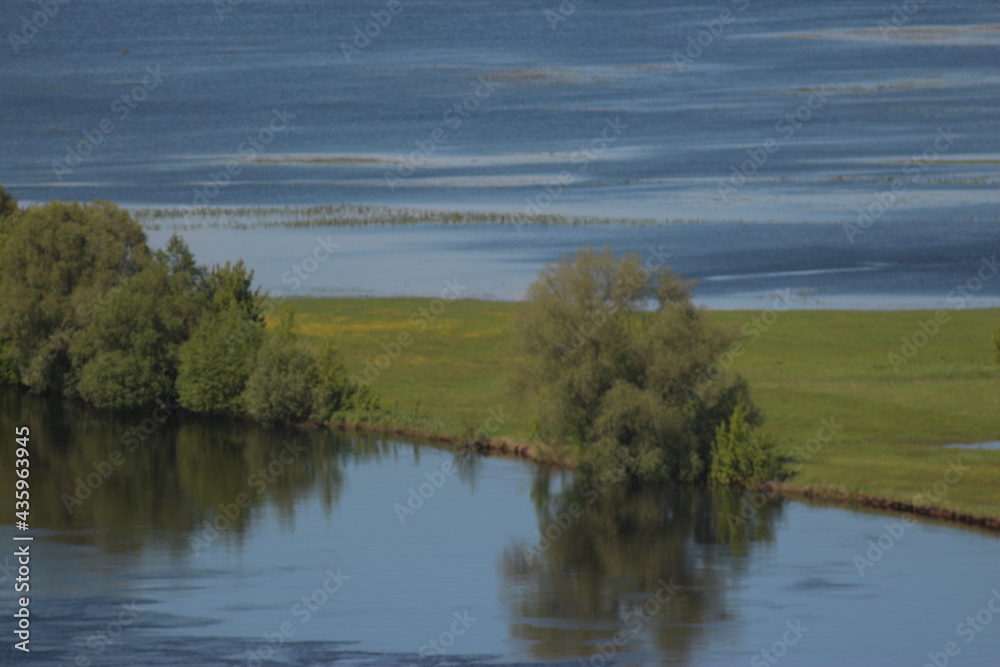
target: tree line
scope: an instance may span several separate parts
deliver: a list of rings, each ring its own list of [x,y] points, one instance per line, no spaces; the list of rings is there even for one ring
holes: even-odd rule
[[[143,229],[126,211],[109,202],[52,202],[19,210],[16,201],[0,188],[0,381],[110,409],[133,409],[168,400],[196,413],[248,418],[267,423],[329,423],[342,414],[370,414],[380,406],[373,388],[350,379],[344,359],[329,340],[316,352],[298,339],[292,312],[253,286],[253,274],[241,261],[208,267],[198,264],[183,239],[174,234],[162,250],[150,250]],[[515,314],[511,342],[515,368],[511,388],[534,413],[535,437],[568,450],[584,469],[596,472],[622,466],[628,478],[757,485],[781,475],[781,460],[774,441],[761,429],[764,417],[751,399],[747,382],[734,372],[720,372],[716,359],[732,344],[732,336],[710,324],[691,300],[690,284],[665,267],[641,262],[640,257],[585,248],[542,270]]]
[[[197,413],[247,417],[269,423],[327,422],[342,410],[376,406],[377,399],[371,390],[350,384],[341,354],[329,343],[316,353],[296,338],[291,310],[282,310],[253,284],[253,274],[241,261],[208,268],[198,264],[182,238],[172,235],[164,250],[150,250],[141,226],[114,203],[97,201],[90,204],[57,201],[20,210],[8,193],[1,193],[0,202],[0,294],[4,295],[0,318],[0,381],[38,392],[77,398],[100,408],[130,409],[168,400]],[[276,326],[266,326],[271,316]]]

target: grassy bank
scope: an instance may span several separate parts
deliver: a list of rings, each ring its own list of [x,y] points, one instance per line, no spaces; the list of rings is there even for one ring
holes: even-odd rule
[[[787,485],[790,492],[815,493],[823,497],[908,503],[923,492],[931,503],[952,512],[1000,519],[1000,451],[942,449],[939,445],[1000,439],[1000,366],[994,362],[990,335],[1000,324],[1000,309],[949,311],[950,319],[905,363],[893,369],[888,354],[904,355],[902,338],[912,339],[934,312],[908,311],[882,312],[807,311],[780,312],[771,326],[752,322],[761,312],[712,312],[711,318],[736,330],[745,350],[732,365],[750,381],[756,401],[768,415],[768,427],[795,457],[797,474]],[[508,327],[514,304],[467,300],[445,303],[427,299],[335,299],[298,300],[299,327],[313,341],[332,336],[346,355],[351,373],[373,377],[384,403],[393,407],[394,417],[386,426],[451,436],[467,435],[499,413],[504,419],[493,435],[525,443],[534,443],[530,406],[518,406],[505,387],[506,370],[512,361],[506,348]],[[949,474],[951,464],[969,467]]]

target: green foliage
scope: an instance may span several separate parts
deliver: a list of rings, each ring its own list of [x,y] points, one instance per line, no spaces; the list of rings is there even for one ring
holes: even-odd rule
[[[739,402],[728,421],[718,426],[712,446],[711,459],[710,481],[723,485],[754,486],[776,479],[782,475],[782,468],[779,456],[773,439],[753,424],[748,406],[743,402]]]
[[[540,407],[539,424],[542,437],[576,445],[583,466],[596,471],[618,460],[633,477],[649,479],[698,480],[706,476],[716,427],[727,419],[740,400],[749,404],[747,384],[741,378],[717,368],[716,358],[732,343],[729,336],[707,324],[702,312],[691,305],[689,284],[664,267],[646,267],[637,255],[614,256],[611,252],[582,248],[578,253],[544,269],[515,316],[515,354],[525,359],[513,378],[515,393],[536,398]],[[756,424],[761,415],[751,408],[747,418]]]
[[[171,392],[170,379],[164,374],[162,365],[149,358],[119,350],[100,351],[83,367],[77,385],[78,394],[97,407],[116,409],[131,408],[151,404],[160,397],[169,396]]]
[[[264,422],[304,422],[312,416],[325,421],[342,411],[375,409],[379,404],[375,394],[350,382],[338,351],[325,348],[319,359],[296,341],[293,309],[284,309],[271,336],[264,336],[266,298],[253,284],[253,273],[240,261],[207,269],[198,264],[184,240],[173,234],[162,251],[150,252],[142,229],[125,211],[106,201],[89,204],[54,202],[18,213],[16,202],[0,187],[0,291],[4,296],[4,309],[0,310],[0,382],[21,384],[39,392],[58,392],[104,408],[132,408],[175,397],[181,406],[194,412],[251,416]]]
[[[182,407],[196,412],[235,415],[243,411],[242,396],[263,338],[263,326],[236,307],[218,313],[212,312],[204,318],[192,335],[180,348],[177,384],[178,402]]]
[[[14,216],[18,213],[18,203],[16,199],[0,185],[0,236],[4,231],[13,221]]]
[[[262,308],[264,299],[259,289],[252,289],[253,271],[247,270],[241,259],[233,265],[228,262],[224,265],[214,267],[207,279],[212,305],[216,311],[221,312],[231,309],[238,309],[251,319],[258,322],[263,322]]]
[[[197,293],[191,291],[190,275],[183,273],[171,273],[165,264],[152,262],[145,269],[122,285],[102,307],[94,310],[91,321],[74,337],[69,347],[69,356],[75,369],[79,369],[81,382],[77,387],[67,386],[67,390],[73,391],[86,401],[105,407],[140,407],[159,397],[166,399],[173,396],[177,371],[179,346],[187,339],[198,320],[204,305]],[[110,387],[95,391],[95,385],[82,383],[84,377],[96,377],[88,372],[88,365],[97,362],[106,373],[109,363],[101,360],[101,356],[116,352],[115,372],[126,373],[120,362],[122,358],[132,359],[136,378],[122,378],[112,386],[123,390],[146,383],[156,394],[145,391],[128,396],[109,397]]]
[[[313,420],[319,423],[325,423],[335,419],[338,414],[350,411],[361,412],[369,412],[379,408],[379,399],[371,387],[354,384],[349,378],[346,366],[340,352],[330,341],[326,341],[316,359],[316,382],[313,392]]]
[[[997,329],[993,335],[994,344],[996,349],[995,350],[994,357],[996,362],[1000,364],[1000,329]]]
[[[253,369],[247,381],[243,398],[248,416],[266,423],[301,423],[307,421],[313,412],[313,392],[316,385],[316,358],[310,350],[280,335],[271,335],[258,352]]]
[[[42,206],[32,207],[17,214],[0,247],[0,291],[4,296],[4,307],[0,313],[0,340],[4,344],[6,362],[17,367],[23,383],[37,391],[61,388],[59,380],[69,371],[65,349],[103,297],[116,285],[139,272],[150,260],[143,231],[125,212],[109,202],[97,202],[87,205],[55,201]]]

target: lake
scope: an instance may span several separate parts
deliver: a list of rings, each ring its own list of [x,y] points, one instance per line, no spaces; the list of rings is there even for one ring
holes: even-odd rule
[[[405,440],[322,431],[281,430],[160,412],[118,416],[6,390],[0,394],[0,432],[26,423],[31,429],[33,664],[352,665],[604,664],[603,655],[626,664],[760,665],[787,654],[787,664],[832,665],[855,664],[918,665],[953,641],[960,647],[960,665],[988,664],[1000,651],[989,605],[1000,584],[996,566],[1000,545],[995,535],[887,514],[866,513],[719,489],[627,485],[611,471],[594,481],[515,460],[468,455]],[[13,488],[13,447],[1,449],[0,484]],[[9,550],[3,564],[0,604],[13,607]],[[10,543],[12,503],[4,498],[3,538]],[[0,645],[0,662],[14,660],[11,641]]]
[[[9,0],[0,7],[0,24],[32,36],[22,42],[5,37],[0,65],[1,183],[23,201],[99,198],[143,206],[371,203],[396,206],[580,214],[632,218],[763,222],[913,221],[997,221],[999,134],[995,131],[1000,45],[994,3],[926,1],[901,14],[894,2],[789,2],[785,0],[728,0],[709,5],[690,3],[509,0],[404,0],[391,15],[386,1],[310,0],[159,0],[62,3],[37,31],[25,27],[39,7],[31,0]]]

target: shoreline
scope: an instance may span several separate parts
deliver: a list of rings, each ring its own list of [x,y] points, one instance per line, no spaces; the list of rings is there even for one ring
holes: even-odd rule
[[[787,482],[772,482],[764,485],[772,484],[777,490],[776,496],[834,507],[842,507],[853,510],[867,509],[886,514],[895,513],[909,514],[922,519],[932,519],[938,522],[982,529],[992,533],[1000,533],[1000,518],[957,511],[934,505],[917,505],[911,502],[879,497],[864,493],[853,494],[834,486],[798,485]],[[430,433],[403,426],[376,426],[358,422],[352,424],[332,425],[345,431],[367,434],[392,435],[423,440],[430,444],[440,444],[457,451],[468,450],[484,456],[517,459],[539,466],[572,470],[577,469],[570,461],[556,457],[540,457],[531,446],[506,438],[498,439],[474,440],[457,436]]]

